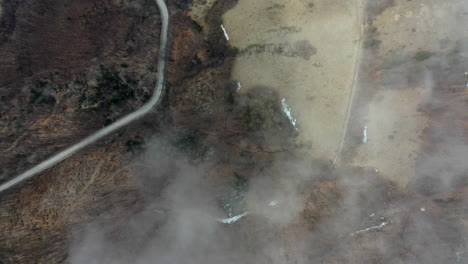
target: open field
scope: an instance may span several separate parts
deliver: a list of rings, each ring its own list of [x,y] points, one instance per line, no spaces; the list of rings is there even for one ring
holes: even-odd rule
[[[241,93],[254,86],[266,86],[275,89],[292,109],[292,116],[297,120],[298,142],[311,146],[310,157],[328,160],[334,160],[343,129],[347,106],[356,67],[364,5],[362,0],[344,1],[310,1],[297,0],[285,2],[268,0],[252,1],[240,0],[236,6],[224,15],[223,20],[232,45],[238,48],[240,52],[236,60],[232,78],[240,82],[242,86]]]
[[[367,38],[372,39],[379,43],[368,54],[369,65],[373,63],[373,68],[367,68],[366,76],[362,76],[357,97],[353,103],[350,132],[347,136],[344,152],[348,155],[347,159],[352,165],[373,167],[390,180],[404,188],[416,174],[416,160],[421,152],[424,131],[428,125],[428,116],[421,111],[424,105],[437,100],[436,95],[441,83],[454,83],[464,86],[464,69],[461,61],[466,51],[465,39],[466,29],[456,25],[468,23],[467,7],[459,1],[420,1],[396,1],[371,21],[373,30]],[[367,143],[362,143],[365,126],[367,129]],[[441,74],[441,68],[448,72],[444,77],[434,77]],[[456,69],[459,73],[450,73],[451,68]]]

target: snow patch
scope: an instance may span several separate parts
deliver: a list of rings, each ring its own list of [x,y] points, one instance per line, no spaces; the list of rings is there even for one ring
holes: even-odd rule
[[[427,210],[423,207],[422,206],[420,210],[423,212],[425,212]]]
[[[237,82],[237,92],[239,93],[241,89],[241,83],[239,82]]]
[[[466,75],[468,79],[468,72],[465,72],[465,77]],[[468,87],[468,82],[467,80],[466,87]]]
[[[362,142],[365,143],[367,143],[368,139],[367,134],[367,129],[368,129],[366,125],[364,128],[363,134],[363,138]]]
[[[375,216],[375,213],[373,213],[368,217],[372,217]]]
[[[224,26],[221,24],[221,28],[223,31],[224,35],[227,41],[228,40],[229,41],[230,40],[229,35],[228,35],[226,30]]]
[[[365,229],[356,231],[356,232],[350,235],[354,236],[352,235],[357,234],[370,231],[376,229],[380,229],[387,225],[388,223],[389,222],[385,221],[383,222],[379,225],[370,227]]]
[[[221,219],[217,219],[217,221],[225,224],[231,224],[239,220],[245,216],[248,215],[248,212],[244,212],[244,213],[233,217]]]
[[[462,257],[463,259],[464,252],[461,250],[460,250],[456,252],[457,262],[457,263],[461,263]]]
[[[277,205],[278,203],[278,201],[276,200],[274,200],[270,202],[269,205],[269,206],[273,207]]]
[[[298,130],[296,126],[297,121],[296,119],[292,117],[291,110],[291,109],[286,102],[286,100],[284,97],[282,100],[283,113],[284,112],[293,126],[296,130],[296,131]]]

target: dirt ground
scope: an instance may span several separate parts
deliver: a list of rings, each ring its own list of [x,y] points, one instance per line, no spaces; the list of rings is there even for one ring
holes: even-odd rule
[[[253,1],[240,0],[237,5],[223,16],[224,24],[232,46],[239,48],[240,52],[236,60],[232,78],[241,84],[240,94],[252,87],[258,85],[270,87],[278,91],[280,95],[292,109],[292,117],[297,120],[298,142],[312,146],[308,152],[313,158],[333,160],[336,154],[343,128],[349,96],[353,81],[363,18],[363,0],[345,1],[313,1],[296,0],[287,2],[267,0]]]
[[[209,11],[215,2],[215,0],[198,0],[194,1],[188,13],[190,17],[204,28],[207,28],[208,26],[205,19],[206,18]]]
[[[372,167],[382,172],[382,174],[397,182],[402,186],[406,185],[408,180],[407,175],[414,175],[415,162],[421,141],[420,136],[427,122],[424,114],[417,111],[421,96],[422,89],[409,89],[404,91],[392,90],[382,91],[377,94],[376,99],[369,103],[369,114],[365,117],[366,121],[368,139],[367,143],[360,146],[353,160],[353,165],[358,166]]]
[[[459,1],[434,1],[418,0],[416,1],[397,1],[378,16],[372,22],[379,43],[373,59],[382,61],[375,70],[378,80],[375,86],[371,88],[373,95],[370,101],[363,102],[362,98],[356,98],[353,104],[360,104],[361,110],[353,112],[352,122],[358,123],[361,127],[360,134],[347,135],[347,146],[353,148],[357,145],[355,154],[351,161],[352,165],[374,167],[390,180],[397,182],[403,189],[415,175],[415,164],[417,156],[421,151],[422,135],[428,123],[428,117],[420,111],[421,107],[432,99],[433,90],[436,89],[432,67],[436,65],[444,65],[448,63],[442,54],[450,53],[466,35],[466,29],[455,26],[468,22],[468,18],[465,14],[467,10],[462,7]],[[423,61],[415,59],[416,54],[421,51],[428,52],[431,57]],[[365,126],[367,126],[368,140],[366,144],[362,144],[363,135]],[[463,76],[463,70],[458,75]]]

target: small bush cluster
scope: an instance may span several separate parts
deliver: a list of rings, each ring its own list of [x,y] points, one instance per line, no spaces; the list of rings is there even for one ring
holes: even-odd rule
[[[421,50],[417,52],[416,53],[414,57],[414,61],[415,60],[419,62],[425,61],[425,60],[429,59],[432,55],[432,53],[428,51],[422,50]]]
[[[33,88],[32,88],[30,92],[29,103],[32,104],[54,104],[56,103],[56,99],[49,93],[47,91],[46,87],[47,83],[43,81],[39,80],[37,81],[36,81]]]
[[[92,92],[88,95],[82,94],[79,100],[80,105],[86,101],[89,105],[93,105],[90,109],[109,109],[113,105],[125,101],[129,99],[134,99],[135,97],[134,91],[130,85],[131,84],[135,85],[137,82],[132,80],[128,81],[124,81],[117,72],[110,71],[101,65],[100,74],[97,78],[97,84],[95,87],[91,87]]]
[[[253,100],[247,105],[242,116],[242,121],[247,125],[250,130],[254,130],[269,129],[274,127],[274,117],[279,111],[278,104],[274,99],[270,98],[261,98],[261,97]]]
[[[126,141],[125,142],[124,144],[126,148],[127,153],[128,152],[132,152],[137,149],[141,147],[144,142],[143,138],[139,136],[137,136],[133,139],[130,139]]]
[[[198,21],[192,20],[192,24],[196,31],[197,31],[201,33],[203,31],[203,27],[197,22]]]

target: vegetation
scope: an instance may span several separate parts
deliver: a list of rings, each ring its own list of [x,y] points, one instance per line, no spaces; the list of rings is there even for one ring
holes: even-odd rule
[[[462,55],[461,57],[460,52],[458,49],[454,49],[448,53],[447,56],[447,63],[450,65],[454,65],[459,64],[462,60]]]
[[[113,119],[108,117],[109,118],[105,118],[103,125],[106,126],[107,126],[113,123],[115,121]]]
[[[244,113],[242,117],[243,122],[252,130],[256,128],[260,128],[264,126],[263,123],[264,119],[262,114],[258,111],[256,111],[256,109],[248,107],[246,111]]]
[[[229,104],[232,105],[236,102],[235,101],[234,95],[232,91],[228,91],[225,95],[224,97],[224,101]]]
[[[124,144],[126,148],[127,153],[128,152],[132,152],[136,149],[141,147],[141,146],[144,142],[143,138],[137,135],[134,139],[130,139],[126,141],[125,142]]]
[[[187,134],[182,136],[177,140],[176,145],[180,150],[185,152],[188,151],[192,151],[196,146],[196,139],[195,135],[191,134]]]
[[[201,33],[203,31],[203,27],[197,22],[198,21],[192,20],[192,24],[196,31],[197,31]]]
[[[208,55],[211,59],[212,58],[236,57],[240,52],[240,50],[236,47],[227,44],[222,46],[222,42],[214,42],[210,41],[212,42],[208,42],[209,47],[207,50]]]
[[[432,53],[428,51],[422,50],[421,50],[417,52],[416,53],[413,58],[418,62],[420,62],[424,61],[428,59],[432,56]]]
[[[314,215],[314,213],[309,210],[306,209],[302,211],[302,217],[306,220],[309,225],[314,225],[317,221],[318,220],[316,215]]]
[[[248,188],[248,180],[243,176],[237,173],[234,173],[235,181],[234,185],[234,189],[238,192],[245,193]]]
[[[242,111],[242,120],[250,131],[271,129],[280,127],[280,117],[282,116],[280,104],[277,95],[272,91],[266,88],[259,87],[249,90],[245,104]]]
[[[79,102],[81,104],[85,102],[90,105],[91,105],[90,109],[109,109],[112,105],[117,104],[126,100],[135,98],[134,92],[130,85],[131,84],[136,86],[137,82],[133,80],[129,80],[125,81],[119,76],[118,72],[114,72],[107,69],[101,65],[100,74],[97,78],[97,84],[95,87],[91,87],[91,94],[85,95],[81,95]]]
[[[176,146],[179,151],[190,156],[192,160],[196,162],[201,160],[205,156],[207,149],[202,140],[201,141],[202,136],[199,131],[195,130],[188,130],[178,136],[174,142],[174,146]]]
[[[46,86],[47,82],[39,80],[38,79],[35,83],[35,87],[38,88],[44,88]]]
[[[240,50],[236,47],[230,46],[231,45],[227,46],[226,56],[227,55],[229,57],[235,57],[239,54]]]
[[[34,85],[30,92],[29,103],[30,104],[55,104],[56,100],[51,94],[47,92],[46,87],[47,83],[43,81],[39,80],[37,80]]]
[[[246,177],[234,172],[234,181],[233,185],[230,190],[225,197],[221,198],[220,205],[229,217],[230,214],[231,216],[239,214],[244,212],[246,207],[245,200],[245,195],[247,192],[249,187],[248,180]]]
[[[380,42],[380,41],[372,37],[368,37],[364,42],[363,44],[364,48],[372,48],[377,46]]]
[[[408,60],[408,58],[406,54],[400,53],[391,53],[384,58],[381,65],[382,69],[390,69],[405,64]]]

